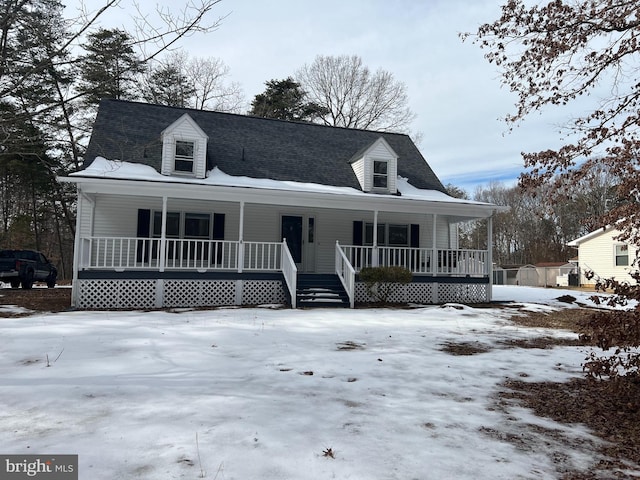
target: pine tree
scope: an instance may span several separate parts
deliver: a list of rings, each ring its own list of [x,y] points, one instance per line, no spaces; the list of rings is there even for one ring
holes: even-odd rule
[[[142,62],[133,50],[133,38],[123,30],[115,29],[101,29],[88,35],[88,42],[84,47],[87,53],[80,62],[80,67],[82,80],[78,90],[85,95],[84,102],[88,105],[97,105],[102,98],[127,99],[136,99],[136,76],[143,71]]]

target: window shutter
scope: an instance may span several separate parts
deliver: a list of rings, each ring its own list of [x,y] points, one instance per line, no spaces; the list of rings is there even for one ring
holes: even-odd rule
[[[363,245],[363,221],[353,221],[353,245],[359,246]],[[352,253],[351,264],[357,266],[361,265],[362,253],[361,249],[354,249]]]
[[[410,247],[415,248],[419,248],[419,225],[417,224],[411,224],[410,227]]]
[[[215,213],[213,221],[213,240],[224,240],[225,232],[225,214]]]
[[[213,224],[213,234],[212,236],[213,240],[224,240],[225,232],[225,214],[214,213]],[[215,259],[213,259],[217,264],[221,264],[223,260],[223,250],[222,245],[216,244],[215,247]]]
[[[137,239],[150,238],[150,227],[151,211],[148,209],[138,209],[137,228]],[[148,262],[149,256],[149,242],[140,240],[137,240],[136,255],[136,262]]]
[[[419,248],[419,224],[410,224],[410,248]],[[415,251],[411,251],[410,262],[411,262],[410,269],[415,272],[422,270],[421,259],[420,254]]]
[[[353,245],[363,245],[363,222],[361,221],[354,221],[353,224]]]

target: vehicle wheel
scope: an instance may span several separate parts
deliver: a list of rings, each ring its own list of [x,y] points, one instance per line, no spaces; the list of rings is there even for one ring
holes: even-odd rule
[[[47,278],[46,283],[48,288],[54,288],[56,283],[57,277],[55,274],[52,274]]]
[[[24,289],[31,289],[33,285],[34,281],[33,276],[34,278],[34,273],[32,270],[28,270],[30,271],[25,272],[25,274],[21,281],[23,290]]]
[[[21,283],[19,279],[17,280],[11,280],[10,282],[11,288],[19,288],[20,284]]]

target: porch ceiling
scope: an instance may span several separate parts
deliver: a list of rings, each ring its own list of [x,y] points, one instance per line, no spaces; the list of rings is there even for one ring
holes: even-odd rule
[[[77,184],[79,191],[85,194],[98,194],[177,198],[246,203],[353,210],[446,215],[457,221],[465,221],[476,218],[486,218],[497,212],[506,211],[506,207],[470,201],[437,201],[388,195],[353,193],[355,194],[273,189],[235,186],[219,186],[205,185],[189,182],[167,182],[85,177],[59,177],[58,181]]]

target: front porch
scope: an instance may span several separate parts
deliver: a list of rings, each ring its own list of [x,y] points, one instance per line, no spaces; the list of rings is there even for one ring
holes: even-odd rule
[[[260,242],[158,238],[88,236],[79,239],[77,287],[74,294],[76,307],[85,308],[156,308],[197,307],[225,305],[249,305],[270,303],[289,304],[296,309],[300,297],[298,287],[301,275],[287,242]],[[370,301],[363,283],[357,280],[361,268],[381,266],[403,266],[414,274],[412,283],[400,289],[391,301],[434,304],[450,302],[485,302],[490,300],[490,255],[484,250],[343,245],[336,241],[334,246],[335,260],[333,275],[337,276],[351,308],[357,303]]]

